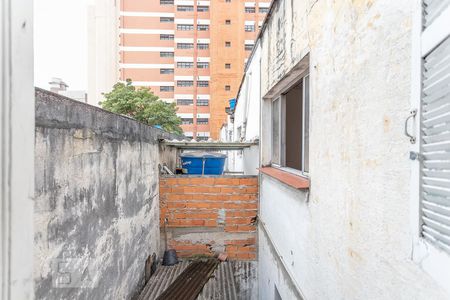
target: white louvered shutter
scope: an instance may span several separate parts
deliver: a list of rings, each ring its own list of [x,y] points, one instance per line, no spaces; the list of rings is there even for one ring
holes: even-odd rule
[[[426,0],[422,2],[424,3],[423,7],[423,23],[425,28],[429,26],[445,9],[449,4],[450,0]]]
[[[450,253],[450,27],[442,28],[443,19],[450,16],[450,0],[424,0],[423,13],[422,55],[423,65],[421,111],[421,186],[422,236],[431,243]]]

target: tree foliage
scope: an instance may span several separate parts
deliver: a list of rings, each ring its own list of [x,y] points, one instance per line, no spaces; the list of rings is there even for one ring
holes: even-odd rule
[[[126,83],[119,83],[115,84],[112,91],[104,94],[105,100],[99,103],[103,109],[113,112],[129,116],[139,121],[152,126],[159,126],[170,133],[182,134],[182,130],[180,126],[181,120],[176,114],[176,108],[175,103],[167,103],[161,100],[147,88],[137,88],[133,86],[131,81],[128,79]]]

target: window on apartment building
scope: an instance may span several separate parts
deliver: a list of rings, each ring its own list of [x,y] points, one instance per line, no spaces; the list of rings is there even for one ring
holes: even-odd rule
[[[200,31],[208,31],[209,29],[209,25],[203,24],[198,24],[197,26],[197,30]]]
[[[272,164],[278,166],[291,168],[303,172],[308,172],[309,124],[309,75],[305,75],[302,79],[286,92],[272,101],[272,158]]]
[[[160,5],[172,5],[174,4],[174,0],[160,0]]]
[[[174,69],[168,68],[164,68],[160,69],[160,74],[174,74]]]
[[[225,0],[225,2],[230,3],[231,3],[231,0]]]
[[[178,80],[177,82],[177,86],[180,87],[192,87],[193,85],[193,81],[189,80]]]
[[[193,49],[194,45],[193,43],[177,43],[177,49]]]
[[[231,90],[231,86],[229,85],[225,85],[225,91],[230,91]]]
[[[160,86],[160,92],[172,92],[174,91],[174,87],[172,86]]]
[[[191,24],[177,24],[177,30],[184,31],[190,31],[194,29],[194,26]]]
[[[415,117],[417,126],[409,126],[414,133],[410,133],[411,148],[415,165],[414,177],[417,186],[414,190],[413,200],[417,200],[417,193],[420,200],[420,216],[419,223],[420,233],[425,241],[449,254],[445,256],[441,254],[437,255],[429,250],[427,260],[441,266],[430,272],[435,276],[442,277],[442,273],[450,261],[450,201],[450,186],[449,182],[450,166],[449,146],[450,138],[450,37],[450,27],[441,25],[448,21],[450,13],[450,1],[424,1],[422,19],[423,30],[417,44],[421,46],[415,57],[416,64],[414,77],[419,79],[414,83],[415,89],[414,94],[416,101],[414,108],[420,107],[418,111],[419,115]],[[411,111],[410,117],[414,116],[417,111]],[[430,249],[429,245],[424,243],[426,248]],[[414,136],[418,137],[417,142]]]
[[[245,51],[252,51],[254,45],[252,44],[245,44]]]
[[[160,40],[174,40],[174,35],[172,34],[160,34]]]
[[[160,23],[172,23],[174,22],[174,18],[172,17],[160,17]]]
[[[209,49],[209,44],[207,43],[198,43],[197,45],[197,49],[204,50]]]
[[[229,19],[225,20],[225,24],[228,25],[232,24],[231,23],[231,20],[227,20]]]
[[[245,13],[255,13],[256,12],[255,7],[245,7]]]
[[[197,68],[199,68],[204,69],[209,68],[209,62],[197,62]]]
[[[193,62],[177,62],[177,68],[193,68]]]
[[[197,6],[197,11],[200,12],[208,12],[209,10],[209,6]]]
[[[209,119],[207,118],[197,118],[197,125],[208,125],[209,121]]]
[[[199,141],[208,141],[209,137],[207,136],[197,136],[196,140]]]
[[[245,31],[248,32],[254,32],[255,30],[255,26],[253,25],[245,25]]]
[[[225,43],[225,47],[231,47],[231,42],[230,41],[226,41]]]
[[[182,125],[189,125],[193,124],[193,118],[181,118],[181,121]]]
[[[231,64],[230,63],[226,63],[225,65],[225,69],[231,69]]]
[[[209,106],[209,100],[207,99],[197,99],[196,105],[199,106]]]
[[[174,57],[174,52],[160,52],[160,57]]]
[[[178,5],[177,7],[177,11],[183,12],[187,12],[195,10],[194,9],[194,7],[193,6],[185,5]]]
[[[177,99],[177,105],[180,106],[186,106],[193,105],[193,99]]]
[[[198,81],[197,82],[197,86],[200,87],[208,87],[209,85],[209,81],[200,80]]]
[[[268,13],[269,9],[270,8],[264,7],[259,7],[259,13]]]

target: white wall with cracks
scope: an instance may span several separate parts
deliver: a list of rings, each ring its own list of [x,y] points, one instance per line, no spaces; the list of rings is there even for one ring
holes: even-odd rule
[[[139,293],[144,283],[144,270],[146,259],[154,253],[159,254],[160,242],[159,219],[159,163],[174,161],[175,153],[160,148],[158,139],[169,136],[161,131],[127,118],[52,93],[37,89],[36,94],[35,191],[35,211],[34,218],[35,232],[34,261],[35,299],[129,299]]]
[[[290,282],[276,287],[282,298],[289,299],[295,281],[306,299],[450,299],[448,288],[438,284],[412,256],[415,230],[411,226],[411,215],[419,218],[418,212],[411,211],[410,183],[412,164],[408,156],[410,148],[409,139],[403,135],[403,126],[411,106],[411,91],[416,82],[411,81],[412,47],[413,35],[413,17],[420,8],[420,1],[396,0],[315,1],[275,0],[275,7],[261,40],[261,80],[262,96],[270,94],[274,87],[309,53],[311,99],[310,120],[310,182],[309,199],[301,192],[291,191],[280,183],[261,175],[260,220],[264,225],[279,256],[285,260],[286,272],[275,272],[278,268],[266,242],[271,240],[260,232],[259,263],[260,299],[272,299],[276,282]],[[262,163],[270,162],[270,140],[262,127],[261,143]],[[263,99],[262,124],[264,128],[268,111]]]

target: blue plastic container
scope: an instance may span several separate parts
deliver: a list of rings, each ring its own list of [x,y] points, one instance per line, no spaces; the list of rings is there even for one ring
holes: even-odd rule
[[[222,175],[224,170],[225,159],[227,158],[227,155],[219,153],[193,152],[185,153],[180,155],[182,163],[182,167],[186,172],[186,174],[193,175]]]

